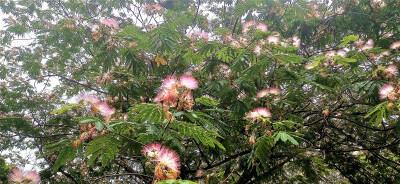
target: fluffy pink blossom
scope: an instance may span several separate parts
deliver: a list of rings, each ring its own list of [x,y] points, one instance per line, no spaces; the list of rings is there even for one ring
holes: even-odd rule
[[[338,50],[337,53],[337,55],[344,57],[346,57],[346,52],[342,50]]]
[[[173,107],[177,105],[178,97],[178,92],[176,88],[171,88],[173,89],[161,89],[158,94],[154,99],[154,102],[160,103],[168,106]]]
[[[327,51],[325,55],[325,57],[334,57],[336,55],[336,51],[332,50],[331,51]]]
[[[246,117],[250,119],[256,119],[267,118],[272,117],[272,116],[270,112],[267,108],[261,107],[257,107],[259,108],[256,108],[249,112]]]
[[[180,85],[189,89],[193,90],[198,88],[198,83],[196,79],[191,76],[187,75],[181,75],[179,81]]]
[[[249,31],[250,27],[255,25],[255,22],[253,21],[249,21],[245,22],[243,26],[242,33],[247,33]]]
[[[264,89],[258,92],[257,94],[257,98],[261,98],[268,95],[278,95],[282,92],[277,88],[275,87],[271,87],[267,89]]]
[[[85,103],[89,103],[94,105],[99,103],[101,102],[100,99],[96,96],[92,94],[82,94],[78,96],[77,100],[78,102],[80,101],[84,101]]]
[[[9,175],[9,179],[11,182],[18,183],[22,183],[23,180],[24,182],[25,178],[25,177],[22,171],[18,168],[14,168],[12,173]]]
[[[261,22],[257,24],[259,25],[256,26],[256,30],[257,29],[261,31],[264,32],[268,31],[268,29],[267,25]]]
[[[166,77],[163,81],[161,88],[167,89],[176,88],[178,84],[176,77],[174,75],[170,75]]]
[[[315,68],[316,66],[317,65],[310,64],[306,64],[305,67],[305,69],[309,70]]]
[[[91,25],[90,28],[92,32],[97,32],[99,29],[99,25],[95,24],[93,25]]]
[[[151,143],[147,145],[142,149],[142,153],[147,156],[151,157],[156,163],[155,173],[154,171],[155,178],[162,180],[176,179],[179,175],[180,173],[179,168],[180,170],[180,159],[178,154],[173,150],[158,143]]]
[[[193,97],[191,93],[190,92],[186,92],[182,94],[181,97],[189,101],[192,101],[193,99]]]
[[[237,40],[233,40],[230,44],[233,48],[239,49],[241,46],[241,45]]]
[[[379,91],[380,99],[383,100],[387,98],[389,98],[389,100],[391,100],[395,99],[394,94],[393,96],[394,89],[393,85],[389,84],[386,84],[382,86]]]
[[[39,175],[36,171],[32,171],[28,172],[25,176],[25,181],[32,184],[40,184],[41,179]]]
[[[394,76],[397,76],[398,74],[398,68],[394,65],[391,65],[387,66],[385,70],[384,71],[384,72]]]
[[[158,156],[157,160],[158,164],[162,164],[164,166],[169,168],[173,170],[179,170],[180,168],[180,159],[178,154],[174,151],[167,147],[163,146],[161,149],[160,153]]]
[[[279,41],[279,37],[270,35],[271,36],[269,36],[266,38],[269,43],[276,45],[278,45]]]
[[[368,39],[367,43],[365,44],[372,47],[374,46],[374,41],[372,39]]]
[[[292,37],[293,41],[293,46],[298,47],[302,46],[301,45],[301,40],[298,36],[294,36]]]
[[[382,52],[377,56],[381,57],[386,56],[390,56],[391,54],[391,52],[389,51],[385,51],[383,52]]]
[[[209,40],[209,36],[207,32],[202,32],[202,34],[201,35],[204,40],[208,41]]]
[[[101,113],[100,114],[106,119],[107,122],[111,117],[111,115],[115,113],[115,108],[113,108],[109,107],[107,103],[103,102],[96,105],[97,110]]]
[[[361,45],[359,48],[360,51],[363,51],[371,49],[374,47],[374,41],[372,39],[368,39],[368,41],[364,44],[366,45]]]
[[[111,19],[103,19],[101,22],[101,23],[110,27],[117,28],[119,28],[119,25],[115,20]]]
[[[396,49],[400,47],[400,41],[397,41],[395,42],[390,45],[390,49]]]
[[[155,4],[157,5],[153,5],[153,9],[154,8],[159,11],[160,10],[164,9],[163,8],[161,5]]]
[[[253,50],[253,53],[257,56],[259,56],[261,53],[261,46],[262,45],[259,44],[255,45],[255,46]]]
[[[161,152],[162,145],[159,143],[150,143],[146,145],[142,150],[142,154],[143,154],[152,158],[154,158],[158,157],[158,156]]]

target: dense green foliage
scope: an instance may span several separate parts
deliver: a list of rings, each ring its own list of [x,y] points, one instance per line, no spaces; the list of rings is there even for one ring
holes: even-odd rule
[[[40,173],[43,183],[93,183],[118,181],[122,183],[153,183],[154,167],[141,151],[146,144],[157,142],[175,151],[180,157],[180,174],[178,180],[163,181],[159,183],[318,183],[393,183],[400,180],[400,120],[400,84],[395,69],[399,67],[400,51],[391,45],[400,39],[400,3],[395,0],[339,0],[328,3],[324,1],[254,0],[239,1],[223,0],[204,1],[100,0],[21,0],[0,2],[1,11],[5,16],[5,26],[0,32],[0,180],[7,181],[1,173],[12,172],[10,168],[28,163],[17,150],[34,149],[40,161]],[[177,77],[184,74],[193,76],[198,82],[198,89],[189,90],[194,99],[184,99],[184,92],[180,93],[178,105],[164,105],[154,100],[159,92],[164,78],[173,75]],[[95,106],[74,100],[79,94],[94,94],[117,111],[109,119],[101,115]],[[250,117],[252,110],[263,106],[270,111],[271,117]],[[280,93],[260,97],[258,93],[264,89],[278,88]],[[391,85],[394,89],[383,95],[378,92],[383,86]],[[268,27],[268,31],[255,27],[263,23]],[[105,22],[114,19],[118,26]],[[3,164],[2,159],[12,161]],[[300,38],[301,44],[295,45]]]

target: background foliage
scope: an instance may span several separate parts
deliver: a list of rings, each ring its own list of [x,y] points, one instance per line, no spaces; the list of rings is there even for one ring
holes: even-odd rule
[[[146,143],[159,142],[176,151],[181,159],[180,179],[213,183],[295,183],[392,183],[399,180],[399,102],[379,99],[378,91],[385,83],[398,84],[398,78],[389,76],[383,70],[391,64],[399,66],[399,49],[388,49],[393,42],[400,40],[399,2],[395,0],[341,0],[329,2],[322,1],[256,0],[239,1],[223,0],[204,1],[176,0],[153,1],[141,0],[66,0],[20,0],[16,1],[1,1],[0,6],[4,16],[5,26],[1,31],[0,94],[0,179],[5,181],[6,177],[1,175],[14,166],[23,166],[27,162],[16,150],[35,149],[39,158],[42,181],[52,183],[87,183],[119,181],[123,183],[150,183],[153,179],[153,171],[140,151]],[[191,75],[199,81],[199,88],[192,91],[195,102],[192,110],[165,109],[153,102],[164,77],[174,74],[178,76],[185,73]],[[72,97],[83,93],[95,94],[117,110],[109,123],[84,105],[73,105]],[[291,42],[293,35],[301,39],[300,47],[282,44],[264,44],[259,54],[253,49],[269,36],[274,35],[274,31],[279,32],[281,41]],[[257,107],[267,107],[273,115],[268,120],[253,122],[245,117],[248,112]],[[91,137],[74,147],[74,141],[79,139],[82,133],[81,127],[91,125],[99,131],[99,135]],[[259,90],[277,86],[282,92],[278,98],[256,98]],[[251,30],[243,34],[242,29],[246,21],[262,22],[268,26],[268,31]],[[105,18],[119,22],[119,29],[99,23]],[[376,42],[371,48],[363,49],[359,40],[369,40]],[[341,49],[347,52],[346,57],[329,55],[329,51]],[[389,56],[379,55],[386,51],[392,52]],[[152,5],[159,5],[163,8],[159,10]],[[92,30],[94,25],[99,25],[98,30]],[[14,162],[3,163],[3,158]]]

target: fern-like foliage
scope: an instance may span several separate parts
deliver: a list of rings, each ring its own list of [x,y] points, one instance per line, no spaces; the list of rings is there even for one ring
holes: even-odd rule
[[[85,152],[86,150],[86,157],[89,157],[88,161],[88,165],[93,164],[96,159],[97,158],[101,156],[101,160],[102,164],[103,167],[107,165],[110,161],[114,160],[114,158],[119,151],[119,149],[122,145],[120,141],[110,134],[106,134],[98,137],[90,142],[87,146]]]
[[[142,104],[137,104],[133,105],[129,110],[131,111],[128,114],[133,117],[134,117],[133,120],[138,122],[142,122],[142,123],[146,121],[150,122],[161,123],[165,122],[165,114],[162,110],[162,108],[160,105],[154,104],[144,103]]]
[[[65,165],[68,162],[72,160],[76,157],[76,151],[75,149],[71,147],[71,140],[65,140],[52,144],[46,146],[45,149],[50,149],[42,156],[46,156],[54,153],[59,151],[59,153],[53,167],[53,171],[58,171],[58,169]]]
[[[255,152],[260,161],[262,166],[265,168],[267,168],[267,162],[270,161],[269,155],[270,157],[271,153],[271,149],[274,145],[274,141],[271,136],[267,135],[264,135],[257,140],[257,147]]]
[[[180,133],[187,137],[193,138],[197,143],[202,144],[206,146],[215,148],[215,146],[217,146],[222,149],[225,150],[224,146],[215,138],[223,138],[214,130],[210,129],[206,129],[200,126],[194,125],[194,124],[182,121],[175,121],[169,126],[173,129],[174,129]]]

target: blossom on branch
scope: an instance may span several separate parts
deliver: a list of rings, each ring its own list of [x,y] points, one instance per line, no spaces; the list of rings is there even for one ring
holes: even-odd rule
[[[257,119],[268,118],[272,117],[271,113],[270,112],[267,108],[263,107],[259,107],[257,108],[256,108],[249,112],[246,117],[249,119],[255,120]]]

